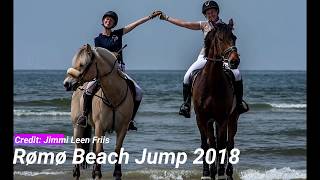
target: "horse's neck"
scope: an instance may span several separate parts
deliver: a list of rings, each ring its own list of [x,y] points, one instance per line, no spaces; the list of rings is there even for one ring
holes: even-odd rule
[[[203,70],[203,78],[206,79],[207,82],[211,82],[205,84],[212,87],[212,83],[213,84],[219,81],[219,79],[223,78],[224,75],[222,62],[207,62]]]
[[[101,87],[106,96],[110,99],[113,104],[116,104],[120,102],[123,97],[124,95],[125,97],[126,85],[127,87],[125,80],[120,77],[117,73],[117,69],[114,69],[114,73],[113,71],[110,75],[102,77],[100,80],[101,84]]]
[[[97,66],[99,73],[100,76],[103,75],[100,78],[101,86],[102,89],[106,96],[110,99],[113,104],[117,104],[125,95],[126,91],[126,83],[124,79],[119,76],[118,71],[118,67],[116,63],[114,68],[112,63],[108,62],[105,58],[106,57],[101,56],[97,62]],[[102,67],[109,67],[108,70]],[[111,74],[105,75],[110,72],[112,70]]]
[[[223,66],[222,62],[207,62],[204,68],[204,71],[209,75],[215,75],[219,74],[218,75],[222,73],[223,71]]]

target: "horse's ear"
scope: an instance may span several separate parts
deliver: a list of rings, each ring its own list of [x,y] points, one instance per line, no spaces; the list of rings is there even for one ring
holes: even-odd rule
[[[88,44],[86,44],[86,51],[88,54],[92,54],[91,53],[92,50],[90,45]]]
[[[233,27],[234,25],[232,17],[229,21],[228,25],[231,29],[235,29]]]

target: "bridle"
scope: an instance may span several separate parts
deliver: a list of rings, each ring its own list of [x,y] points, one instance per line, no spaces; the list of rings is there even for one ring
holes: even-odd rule
[[[221,56],[221,58],[211,58],[207,57],[206,59],[209,61],[214,62],[227,62],[230,66],[230,60],[231,62],[230,56],[232,52],[237,52],[237,50],[236,46],[232,46],[230,47],[225,50],[224,51]]]

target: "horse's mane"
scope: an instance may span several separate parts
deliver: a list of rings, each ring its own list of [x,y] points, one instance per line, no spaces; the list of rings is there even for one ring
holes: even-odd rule
[[[208,32],[206,36],[204,41],[205,55],[204,57],[208,57],[208,55],[210,48],[216,49],[216,48],[218,44],[217,38],[225,39],[225,36],[229,34],[227,33],[231,33],[231,36],[235,41],[236,37],[232,32],[233,29],[228,24],[224,23],[217,23],[219,24],[215,24],[211,31]],[[216,47],[211,47],[212,45]],[[213,52],[216,53],[218,52]],[[213,43],[215,44],[212,44]]]
[[[100,47],[93,47],[91,53],[92,51],[93,55],[97,56],[104,59],[105,60],[111,64],[116,60],[116,57],[107,49]],[[81,58],[81,61],[85,61],[87,62],[83,62],[83,64],[87,64],[88,63],[87,61],[90,61],[90,56],[87,51],[87,45],[82,45],[84,46],[80,47],[78,51],[73,58],[72,65],[73,63],[73,66],[77,59]]]
[[[86,51],[87,46],[85,45],[83,45],[74,56],[72,61],[72,65],[73,65],[75,64],[77,59],[81,58],[82,55],[83,56],[85,57],[81,59],[87,60],[88,59],[87,57],[89,56],[87,52]],[[87,62],[84,62],[85,65]]]
[[[107,49],[100,47],[96,47],[92,50],[96,53],[96,55],[101,57],[102,58],[103,58],[110,63],[113,64],[113,63],[116,59],[115,55],[110,51]]]

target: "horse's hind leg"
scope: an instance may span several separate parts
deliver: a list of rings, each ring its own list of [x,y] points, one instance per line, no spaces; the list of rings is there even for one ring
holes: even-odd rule
[[[123,142],[127,132],[127,126],[123,126],[123,127],[120,132],[117,133],[117,135],[115,151],[118,155],[120,155],[120,151],[123,144]],[[119,165],[119,160],[117,157],[117,162],[115,163],[115,167],[114,171],[113,176],[116,180],[121,180],[122,175],[121,168],[121,163],[122,163],[121,161]]]

